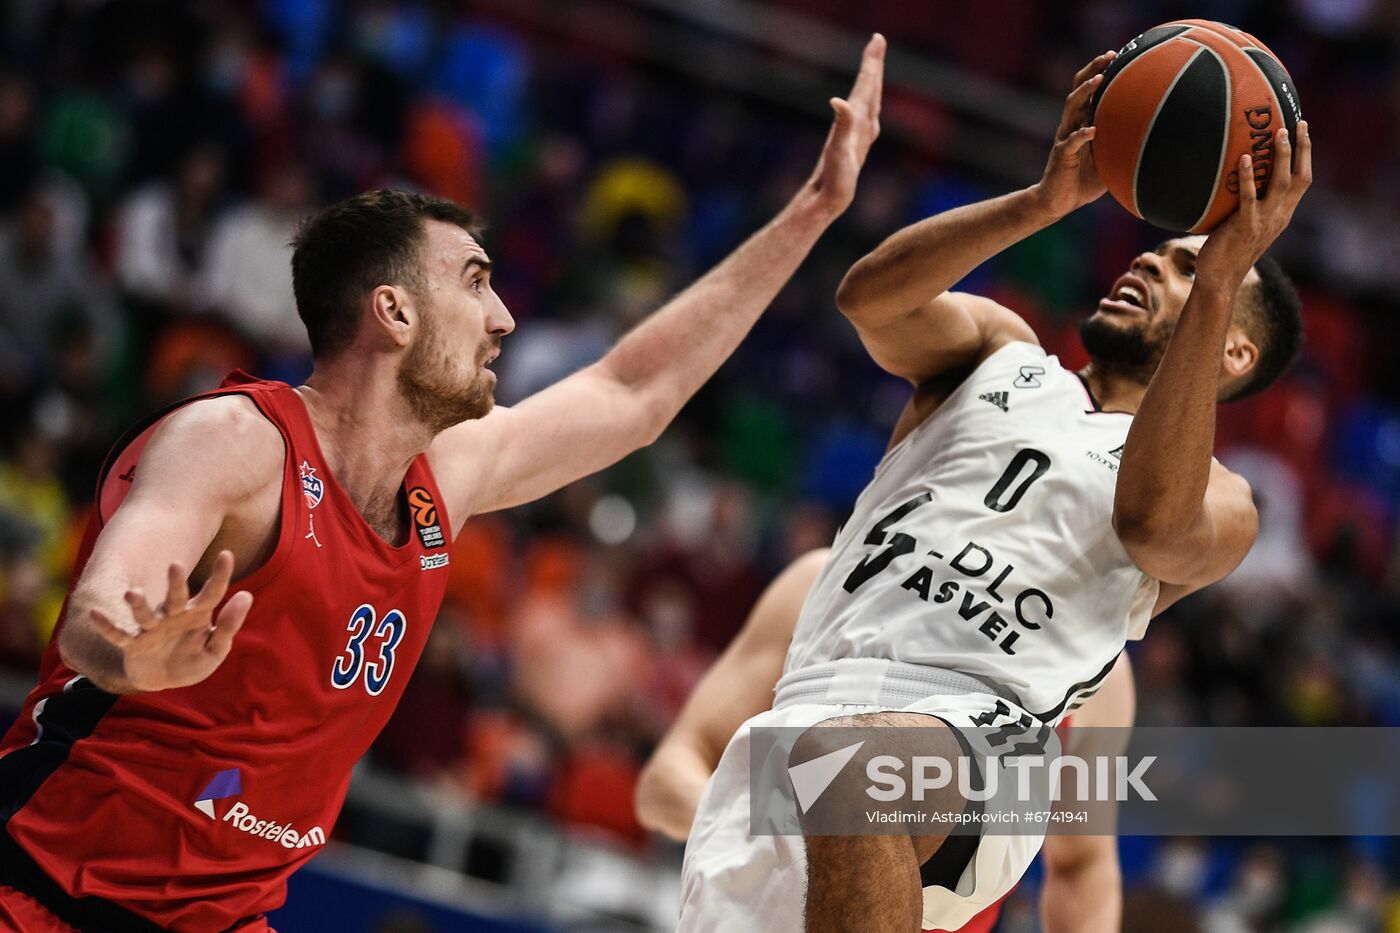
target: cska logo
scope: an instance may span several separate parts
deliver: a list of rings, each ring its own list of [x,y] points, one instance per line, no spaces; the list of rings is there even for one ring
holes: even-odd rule
[[[308,508],[314,508],[323,500],[324,486],[322,480],[315,476],[316,468],[310,465],[308,461],[303,460],[300,470],[302,489]]]

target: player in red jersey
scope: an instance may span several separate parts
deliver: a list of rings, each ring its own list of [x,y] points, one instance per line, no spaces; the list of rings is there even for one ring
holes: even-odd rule
[[[708,671],[645,766],[637,788],[635,804],[639,820],[649,828],[682,842],[687,839],[703,792],[732,736],[746,720],[770,708],[803,602],[827,558],[828,549],[818,549],[799,557],[773,580],[755,604],[740,632]],[[1047,835],[1042,849],[1046,875],[1040,902],[1042,929],[1049,933],[1114,933],[1121,928],[1121,878],[1115,836]],[[1130,728],[1135,715],[1135,693],[1130,664],[1123,653],[1097,693],[1072,715],[1077,727]],[[995,927],[1003,901],[998,901],[962,926],[956,933],[987,933]]]
[[[451,541],[468,516],[536,499],[651,442],[734,348],[829,224],[847,207],[877,127],[885,42],[876,35],[867,47],[851,96],[832,100],[836,118],[811,178],[771,223],[592,365],[510,409],[493,408],[491,363],[514,323],[491,287],[491,260],[475,237],[471,214],[450,202],[390,191],[362,195],[317,214],[300,231],[292,263],[297,303],[312,343],[315,373],[299,388],[235,376],[220,390],[157,415],[120,443],[100,476],[97,507],[81,548],[76,579],[23,714],[0,746],[0,922],[25,930],[266,930],[264,912],[282,905],[287,876],[318,851],[335,820],[354,764],[386,722],[417,660],[443,595]]]

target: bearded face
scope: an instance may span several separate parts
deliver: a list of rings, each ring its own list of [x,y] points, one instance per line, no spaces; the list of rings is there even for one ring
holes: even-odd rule
[[[495,374],[485,367],[499,350],[499,338],[486,334],[470,360],[462,360],[452,353],[447,342],[442,340],[433,310],[430,306],[422,316],[421,333],[403,361],[398,373],[399,386],[416,417],[435,433],[462,422],[485,417],[494,405]]]
[[[1173,328],[1170,322],[1144,320],[1126,321],[1118,320],[1102,313],[1097,313],[1081,321],[1078,328],[1081,341],[1095,364],[1113,371],[1150,375],[1158,366],[1170,339]]]

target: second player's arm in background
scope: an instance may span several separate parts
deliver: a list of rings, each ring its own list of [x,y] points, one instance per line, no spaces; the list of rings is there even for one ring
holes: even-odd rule
[[[1009,340],[1037,341],[1032,329],[1013,312],[986,298],[947,290],[982,263],[1104,193],[1088,147],[1095,130],[1086,124],[1089,103],[1115,53],[1098,56],[1076,75],[1042,180],[1029,188],[939,214],[898,231],[852,267],[837,292],[837,306],[856,328],[871,357],[886,370],[920,386],[945,372],[970,367]]]
[[[1299,121],[1296,171],[1287,132],[1279,131],[1267,198],[1257,199],[1249,155],[1237,166],[1241,182],[1239,209],[1211,233],[1197,255],[1195,280],[1169,343],[1145,393],[1126,439],[1116,489],[1113,524],[1120,539],[1139,569],[1165,583],[1202,586],[1226,576],[1245,557],[1257,533],[1257,515],[1247,483],[1213,461],[1216,414],[1222,374],[1244,365],[1244,355],[1225,353],[1232,312],[1247,274],[1286,226],[1311,180],[1311,145],[1306,122]]]
[[[1045,875],[1040,902],[1043,933],[1117,933],[1121,928],[1122,900],[1122,879],[1116,835],[1093,836],[1052,833],[1046,836],[1043,848]],[[1075,752],[1075,734],[1085,729],[1122,729],[1120,753],[1126,749],[1128,731],[1135,719],[1135,687],[1129,658],[1125,651],[1120,657],[1098,692],[1075,713],[1069,732],[1069,752]],[[1094,742],[1095,751],[1103,752],[1103,742]]]
[[[636,791],[635,808],[641,824],[681,842],[687,839],[701,795],[730,739],[746,720],[771,707],[775,685],[781,675],[788,647],[804,600],[824,564],[828,551],[824,549],[807,553],[792,563],[768,586],[751,611],[742,629],[701,681],[643,769]]]
[[[861,167],[877,135],[885,41],[877,34],[866,47],[859,73],[848,100],[832,98],[835,118],[813,174],[779,215],[717,266],[626,335],[603,359],[508,409],[499,408],[480,421],[459,425],[439,435],[432,448],[435,466],[457,528],[468,515],[529,502],[607,466],[656,439],[681,408],[730,355],[798,267],[823,232],[851,203]]]

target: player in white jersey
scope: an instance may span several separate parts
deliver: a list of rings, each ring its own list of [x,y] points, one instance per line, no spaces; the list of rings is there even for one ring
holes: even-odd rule
[[[689,835],[701,795],[728,742],[746,720],[770,708],[801,607],[830,552],[823,548],[802,555],[776,576],[756,602],[739,633],[701,680],[647,763],[639,778],[635,802],[638,819],[644,826],[683,842]],[[1044,933],[1116,933],[1121,924],[1122,891],[1116,836],[1047,835],[1043,853],[1045,874],[1040,897],[1041,922]],[[1076,736],[1095,729],[1116,729],[1114,753],[1121,752],[1135,714],[1135,689],[1127,654],[1121,655],[1099,691],[1074,714],[1069,746],[1075,753],[1081,749]],[[958,929],[958,933],[985,933],[995,928],[1003,902],[996,902]]]
[[[1286,226],[1312,177],[1307,123],[1298,123],[1296,161],[1286,132],[1279,133],[1266,197],[1256,191],[1250,157],[1241,158],[1239,209],[1208,237],[1177,237],[1138,257],[1080,328],[1092,363],[1076,375],[1042,351],[1032,330],[1014,312],[988,299],[948,290],[982,262],[1105,193],[1092,163],[1087,107],[1114,53],[1101,55],[1077,74],[1043,178],[1028,189],[929,218],[895,233],[849,271],[836,299],[876,362],[915,386],[884,459],[839,536],[802,612],[772,710],[751,719],[731,740],[699,806],[685,857],[681,930],[841,931],[955,929],[1014,885],[1041,845],[1028,835],[749,835],[749,735],[753,726],[921,726],[918,753],[957,758],[969,736],[946,727],[984,726],[1041,735],[1099,686],[1128,638],[1140,637],[1153,612],[1227,574],[1242,560],[1257,534],[1257,516],[1248,484],[1212,458],[1216,404],[1261,391],[1287,367],[1302,340],[1297,295],[1265,251]],[[850,745],[826,730],[806,733],[791,755],[793,765]],[[874,747],[862,747],[827,792],[851,797]],[[995,767],[999,748],[972,740],[982,767]]]

